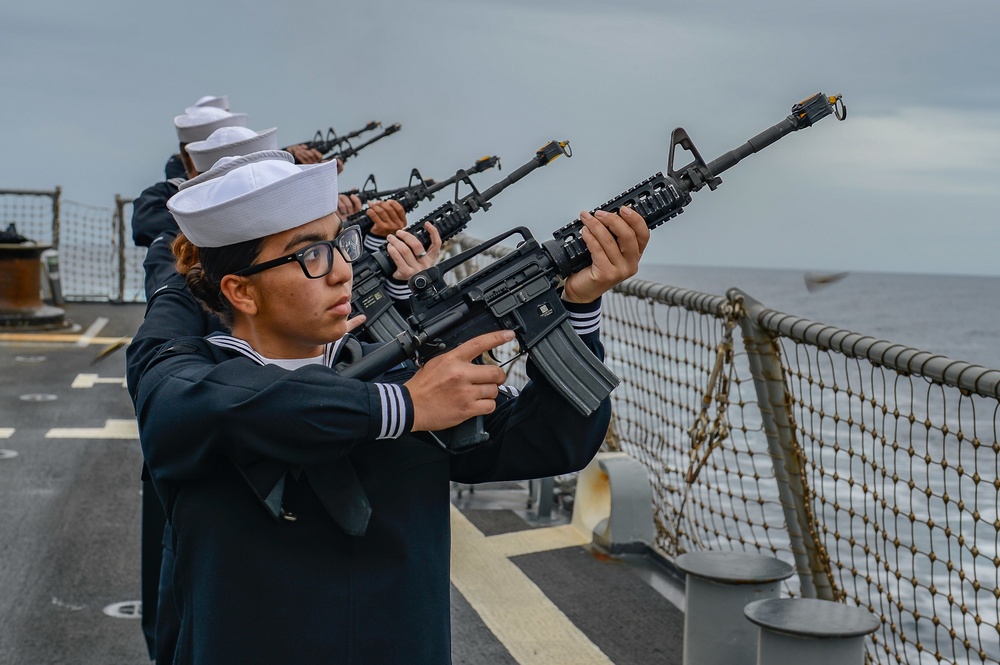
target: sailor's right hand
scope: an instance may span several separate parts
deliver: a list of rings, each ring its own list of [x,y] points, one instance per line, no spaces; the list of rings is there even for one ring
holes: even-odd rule
[[[338,194],[338,204],[337,215],[341,221],[345,221],[351,216],[361,211],[363,205],[359,197],[355,194]]]
[[[371,231],[372,235],[384,238],[406,227],[407,223],[406,213],[400,202],[394,199],[371,201],[366,212],[373,225]]]
[[[322,153],[303,144],[296,144],[283,149],[292,154],[297,164],[318,164],[322,159]]]
[[[495,409],[499,386],[506,380],[506,373],[499,367],[489,364],[482,365],[471,362],[484,353],[514,339],[513,331],[505,330],[483,334],[468,341],[448,352],[432,358],[419,369],[410,380],[405,383],[413,403],[414,421],[411,431],[437,431],[457,425],[471,418],[492,413]]]

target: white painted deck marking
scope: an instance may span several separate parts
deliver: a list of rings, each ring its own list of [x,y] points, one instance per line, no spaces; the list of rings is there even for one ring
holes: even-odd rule
[[[451,511],[452,544],[451,567],[451,581],[515,660],[522,665],[585,664],[611,665],[612,661],[556,607],[534,583],[508,559],[508,551],[520,553],[545,550],[565,546],[551,544],[573,541],[569,544],[581,544],[582,535],[574,535],[565,527],[533,530],[527,535],[517,538],[512,534],[487,538],[453,505]]]
[[[85,609],[86,606],[84,605],[72,603],[62,600],[56,597],[52,597],[52,604],[59,607],[73,611],[79,611]]]
[[[109,605],[103,608],[104,614],[113,618],[138,619],[142,617],[142,613],[141,609],[142,605],[141,601],[126,601]]]
[[[71,385],[72,388],[92,388],[98,384],[116,384],[126,388],[126,379],[123,377],[110,377],[102,378],[97,374],[85,374],[78,374],[74,379]]]
[[[9,438],[14,434],[16,428],[0,428],[0,439],[4,439]]]
[[[45,438],[54,439],[139,439],[136,420],[108,419],[103,428],[53,428],[46,433]]]
[[[76,342],[76,346],[81,347],[87,347],[92,341],[108,323],[109,319],[105,317],[98,317],[87,329]]]

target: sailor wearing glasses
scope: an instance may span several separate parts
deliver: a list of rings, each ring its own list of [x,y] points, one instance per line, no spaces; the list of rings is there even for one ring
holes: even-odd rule
[[[353,261],[360,254],[359,238],[337,218],[337,165],[323,164],[303,169],[280,159],[250,163],[176,194],[168,204],[182,231],[198,249],[201,264],[187,273],[190,289],[228,325],[229,333],[174,339],[149,363],[137,381],[136,404],[143,453],[174,530],[176,560],[173,580],[183,604],[175,663],[379,662],[450,663],[449,560],[449,480],[471,483],[550,476],[583,468],[600,447],[610,416],[609,402],[584,419],[528,364],[529,382],[518,396],[500,388],[506,376],[498,366],[473,364],[472,359],[512,338],[508,331],[485,334],[428,361],[416,372],[403,368],[367,382],[343,378],[335,369],[372,349],[348,334]],[[597,325],[601,294],[635,271],[649,234],[640,216],[627,210],[622,215],[583,216],[595,267],[568,278],[569,308],[590,325],[581,338],[599,357],[604,356]],[[481,414],[491,438],[484,446],[460,455],[451,455],[422,434],[453,426]]]

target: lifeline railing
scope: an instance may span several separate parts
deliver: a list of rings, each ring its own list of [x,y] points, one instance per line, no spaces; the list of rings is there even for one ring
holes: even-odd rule
[[[128,228],[131,217],[131,199],[115,196],[115,208],[92,206],[62,199],[60,187],[50,190],[0,190],[0,224],[4,229],[13,222],[19,234],[37,243],[50,245],[57,250],[62,293],[68,301],[94,301],[133,302],[144,300],[142,266],[145,250],[132,244]]]
[[[630,454],[646,466],[653,491],[658,553],[669,560],[686,551],[705,549],[763,552],[795,565],[796,575],[785,585],[785,594],[836,600],[868,609],[883,622],[868,644],[868,660],[881,663],[1000,662],[1000,557],[998,551],[1000,489],[997,426],[1000,403],[1000,372],[770,310],[735,288],[723,297],[632,279],[604,297],[602,334],[607,350],[607,363],[624,380],[612,395],[614,415],[607,445]],[[462,236],[447,251],[454,254],[481,242]],[[512,381],[524,380],[517,365],[508,368]]]
[[[793,564],[798,572],[785,586],[785,594],[838,600],[868,609],[883,622],[867,647],[870,661],[882,663],[1000,663],[1000,500],[998,420],[1000,413],[1000,371],[979,367],[771,310],[734,288],[723,297],[631,279],[605,297],[602,333],[609,365],[624,380],[613,394],[614,416],[606,445],[628,453],[646,465],[653,490],[657,553],[668,559],[698,549],[764,552]],[[64,295],[70,300],[142,301],[142,250],[127,241],[130,200],[117,197],[114,210],[61,202],[59,188],[51,192],[0,190],[0,223],[15,223],[21,235],[59,248]],[[481,242],[463,235],[454,240],[445,253],[457,253]],[[511,381],[525,380],[517,362],[509,370]]]

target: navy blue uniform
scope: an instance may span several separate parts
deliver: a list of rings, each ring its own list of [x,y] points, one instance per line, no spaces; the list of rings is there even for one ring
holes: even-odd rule
[[[600,448],[610,417],[609,399],[590,418],[582,418],[528,362],[529,383],[519,395],[502,389],[495,412],[485,419],[490,442],[462,455],[451,455],[421,435],[410,433],[413,406],[399,376],[386,375],[378,383],[345,379],[329,368],[350,353],[361,355],[366,351],[349,336],[328,348],[326,365],[311,365],[291,371],[262,362],[244,342],[228,336],[176,339],[165,346],[138,379],[136,405],[144,455],[176,536],[175,576],[182,620],[176,664],[233,662],[450,663],[449,563],[450,559],[450,481],[472,483],[551,476],[583,468]],[[603,358],[598,333],[582,335],[589,348]],[[274,510],[274,492],[280,494],[280,510]]]
[[[135,389],[139,376],[165,343],[176,337],[195,334],[205,335],[224,329],[217,317],[205,311],[187,288],[183,277],[176,272],[170,246],[179,229],[165,231],[151,243],[144,261],[147,308],[144,322],[127,349],[127,385],[134,402]],[[143,611],[141,624],[150,657],[159,664],[170,663],[179,627],[179,615],[174,605],[172,558],[172,535],[168,527],[162,505],[144,467],[143,474],[141,549],[141,592]]]
[[[187,172],[179,153],[171,156],[168,160],[164,167],[165,177],[168,180],[175,178],[187,179]]]
[[[132,230],[133,241],[136,246],[147,247],[161,234],[166,231],[179,231],[176,222],[166,206],[167,200],[179,191],[177,186],[185,179],[181,178],[173,178],[155,184],[145,189],[133,203]]]

